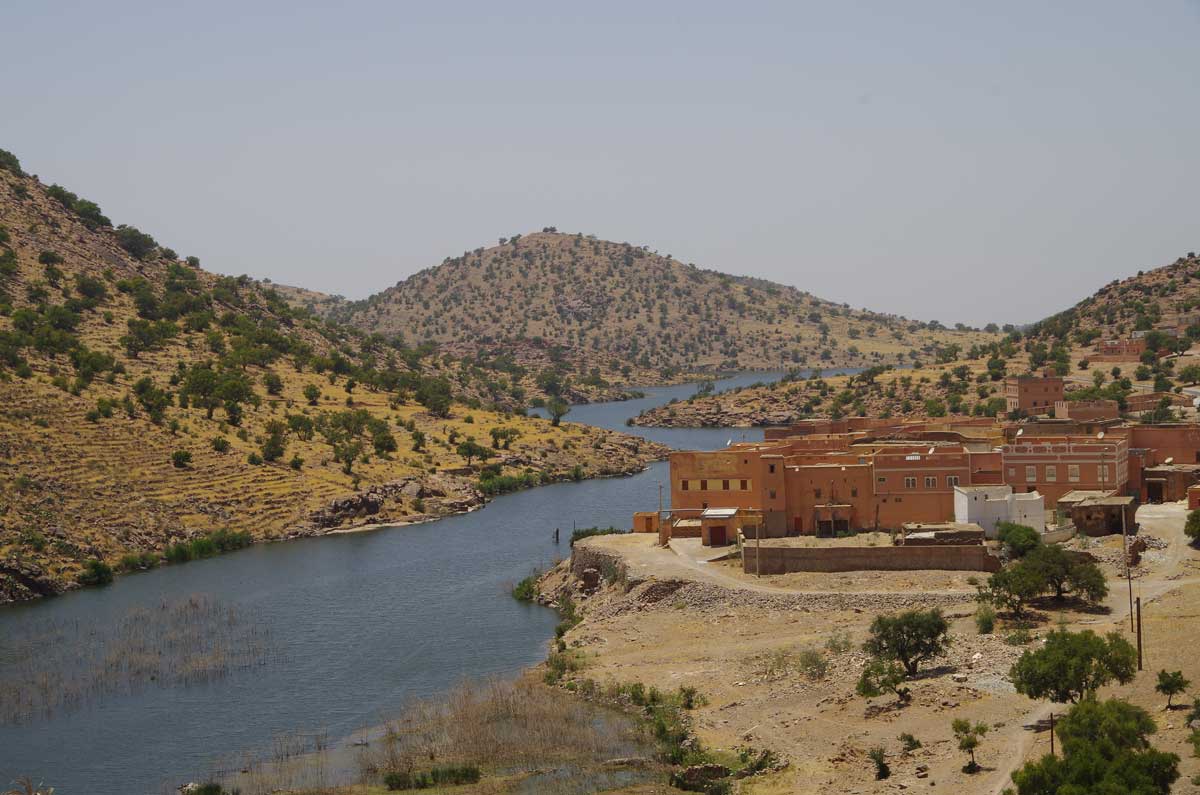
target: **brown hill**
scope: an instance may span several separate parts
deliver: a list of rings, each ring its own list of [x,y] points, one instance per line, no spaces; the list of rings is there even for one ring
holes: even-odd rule
[[[371,332],[406,335],[410,340],[430,340],[462,356],[477,349],[506,350],[515,343],[562,345],[575,368],[630,382],[643,378],[668,381],[682,373],[825,366],[865,366],[901,363],[921,352],[955,344],[968,346],[984,336],[967,330],[951,331],[896,316],[850,309],[780,284],[704,270],[636,246],[548,230],[501,240],[498,246],[476,249],[420,272],[363,301],[347,303],[328,310],[331,316]]]
[[[1193,251],[1168,265],[1108,283],[1072,307],[1030,326],[1028,336],[1050,343],[1057,341],[1070,343],[1079,347],[1088,347],[1101,340],[1126,338],[1139,331],[1148,333],[1157,330],[1193,341],[1200,338],[1200,260]]]
[[[0,602],[53,592],[78,581],[106,579],[104,564],[129,569],[205,554],[246,541],[317,533],[371,521],[415,520],[475,506],[488,494],[549,480],[636,470],[663,450],[634,437],[485,409],[497,377],[453,360],[342,329],[293,309],[274,292],[246,278],[218,277],[128,226],[113,228],[95,204],[24,174],[15,158],[0,150]]]

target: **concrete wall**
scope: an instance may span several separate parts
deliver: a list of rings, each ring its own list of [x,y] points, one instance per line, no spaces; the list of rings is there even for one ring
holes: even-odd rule
[[[963,546],[841,547],[812,548],[796,547],[766,547],[762,549],[762,574],[777,574],[803,571],[816,572],[836,572],[866,570],[967,570],[994,572],[1000,569],[1000,559],[989,554],[984,546],[977,545]],[[743,568],[746,573],[758,572],[757,555],[759,551],[751,542],[743,546]]]

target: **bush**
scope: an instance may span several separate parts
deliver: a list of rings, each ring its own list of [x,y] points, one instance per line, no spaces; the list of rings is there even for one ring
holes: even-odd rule
[[[119,245],[138,260],[144,259],[156,249],[158,245],[154,238],[131,226],[122,224],[114,231]]]
[[[190,464],[192,460],[192,454],[186,450],[175,450],[172,455],[172,462],[175,468],[187,468]]]
[[[910,733],[905,732],[900,734],[898,738],[900,740],[902,747],[905,752],[910,753],[922,747],[922,742]]]
[[[119,562],[119,567],[122,571],[129,572],[153,568],[158,564],[159,560],[158,556],[150,552],[135,553],[123,554]]]
[[[512,590],[512,596],[519,601],[528,602],[535,600],[538,594],[537,583],[540,573],[538,572],[533,572],[515,585]]]
[[[17,176],[25,176],[20,164],[19,159],[12,153],[4,149],[0,149],[0,170],[5,170]]]
[[[883,780],[889,778],[891,773],[890,768],[886,761],[885,752],[882,747],[874,747],[868,751],[868,758],[875,764],[875,776],[877,780]]]
[[[101,560],[93,558],[86,561],[83,569],[76,578],[80,584],[86,586],[109,585],[113,580],[113,569]]]
[[[994,631],[996,615],[994,608],[986,604],[982,604],[977,609],[975,615],[975,622],[979,634],[990,634]]]
[[[1200,509],[1194,509],[1188,513],[1186,520],[1184,529],[1186,535],[1194,541],[1200,538]]]
[[[211,441],[211,445],[213,450],[219,453],[223,453],[228,451],[230,447],[230,443],[227,438],[219,436],[213,438]]]

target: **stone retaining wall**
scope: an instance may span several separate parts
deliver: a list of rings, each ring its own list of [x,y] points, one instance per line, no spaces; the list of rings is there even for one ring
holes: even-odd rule
[[[779,574],[791,572],[837,572],[867,570],[969,570],[993,572],[1002,568],[999,558],[988,553],[986,548],[980,545],[956,546],[905,546],[896,547],[829,547],[823,548],[770,546],[762,548],[762,574]],[[746,543],[743,548],[743,571],[749,573],[759,572],[757,561],[758,551],[753,543]]]

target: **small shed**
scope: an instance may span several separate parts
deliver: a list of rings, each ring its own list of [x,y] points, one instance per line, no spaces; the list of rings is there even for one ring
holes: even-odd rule
[[[1138,531],[1135,519],[1136,501],[1133,497],[1099,492],[1078,490],[1069,492],[1060,499],[1058,505],[1061,512],[1070,518],[1078,532],[1094,537],[1125,532],[1132,535]]]

